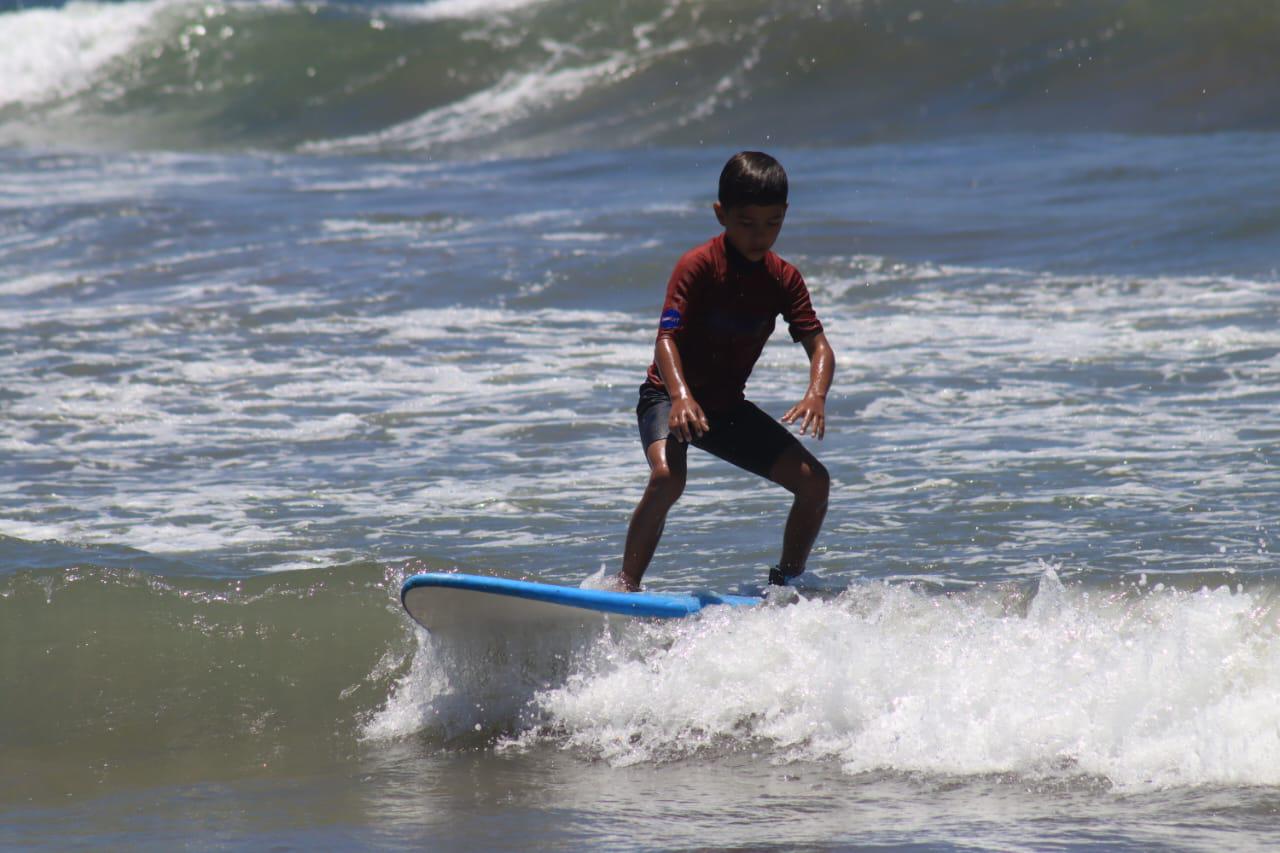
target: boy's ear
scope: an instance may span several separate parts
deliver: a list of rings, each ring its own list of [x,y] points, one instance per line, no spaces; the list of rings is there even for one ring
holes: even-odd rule
[[[718,222],[722,226],[726,225],[725,219],[726,213],[724,208],[720,202],[717,201],[713,203],[713,209]]]

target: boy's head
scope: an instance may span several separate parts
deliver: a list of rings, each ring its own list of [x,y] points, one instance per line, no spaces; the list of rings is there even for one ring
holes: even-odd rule
[[[788,188],[787,176],[781,164],[773,157],[763,152],[745,151],[732,156],[725,165],[720,175],[718,200],[722,207],[728,209],[750,205],[770,206],[787,204]]]
[[[717,219],[725,228],[726,238],[738,252],[753,262],[761,260],[772,247],[780,232],[787,208],[788,183],[786,173],[776,159],[762,152],[745,151],[731,157],[722,170],[719,185],[719,199],[714,206]]]

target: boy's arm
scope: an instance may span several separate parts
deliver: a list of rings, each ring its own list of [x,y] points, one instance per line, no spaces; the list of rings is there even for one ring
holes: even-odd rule
[[[835,366],[834,353],[823,332],[818,332],[801,340],[810,361],[810,382],[803,399],[788,411],[780,420],[789,424],[800,421],[800,434],[805,435],[812,426],[812,435],[821,440],[825,433],[825,400],[833,379]]]
[[[674,339],[660,335],[655,346],[655,361],[672,402],[668,428],[680,441],[687,443],[696,437],[700,437],[711,429],[706,416],[692,395],[683,374],[682,362]]]

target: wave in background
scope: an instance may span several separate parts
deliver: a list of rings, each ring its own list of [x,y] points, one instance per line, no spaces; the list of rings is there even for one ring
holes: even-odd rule
[[[1273,84],[1279,71],[1280,8],[1267,0],[1240,0],[1211,4],[1179,0],[1014,1],[839,2],[644,0],[603,5],[576,0],[438,0],[423,4],[132,1],[117,3],[81,2],[0,12],[0,144],[67,147],[425,152],[439,156],[536,154],[562,149],[749,140],[776,146],[843,144],[955,131],[1019,130],[1169,132],[1273,129],[1280,124]]]
[[[1173,588],[1140,580],[1103,586],[1061,581],[1051,568],[1040,577],[944,594],[905,584],[863,583],[787,607],[710,614],[681,622],[614,621],[608,631],[531,638],[483,633],[429,636],[410,627],[392,596],[403,570],[360,565],[231,581],[176,578],[94,566],[13,574],[0,585],[0,641],[6,698],[0,709],[5,797],[55,795],[69,777],[90,788],[104,780],[217,778],[275,765],[302,767],[412,735],[456,747],[485,742],[516,750],[549,743],[618,765],[665,762],[703,753],[763,752],[779,762],[834,761],[851,773],[880,769],[948,774],[1013,773],[1038,778],[1096,777],[1122,787],[1280,783],[1280,601],[1272,585]]]

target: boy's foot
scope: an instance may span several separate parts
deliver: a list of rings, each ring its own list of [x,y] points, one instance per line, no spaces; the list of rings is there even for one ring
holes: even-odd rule
[[[639,584],[632,584],[621,572],[609,579],[610,583],[607,589],[618,592],[639,592],[641,588]]]
[[[768,579],[769,585],[776,586],[784,586],[788,585],[802,574],[804,570],[791,574],[784,574],[780,568],[776,566],[770,569]]]
[[[762,595],[764,607],[775,607],[791,605],[800,601],[800,594],[795,588],[784,585],[768,585]]]
[[[579,587],[583,589],[614,592],[632,592],[639,591],[639,586],[630,586],[625,577],[621,573],[606,575],[603,566],[599,571],[580,582]]]

